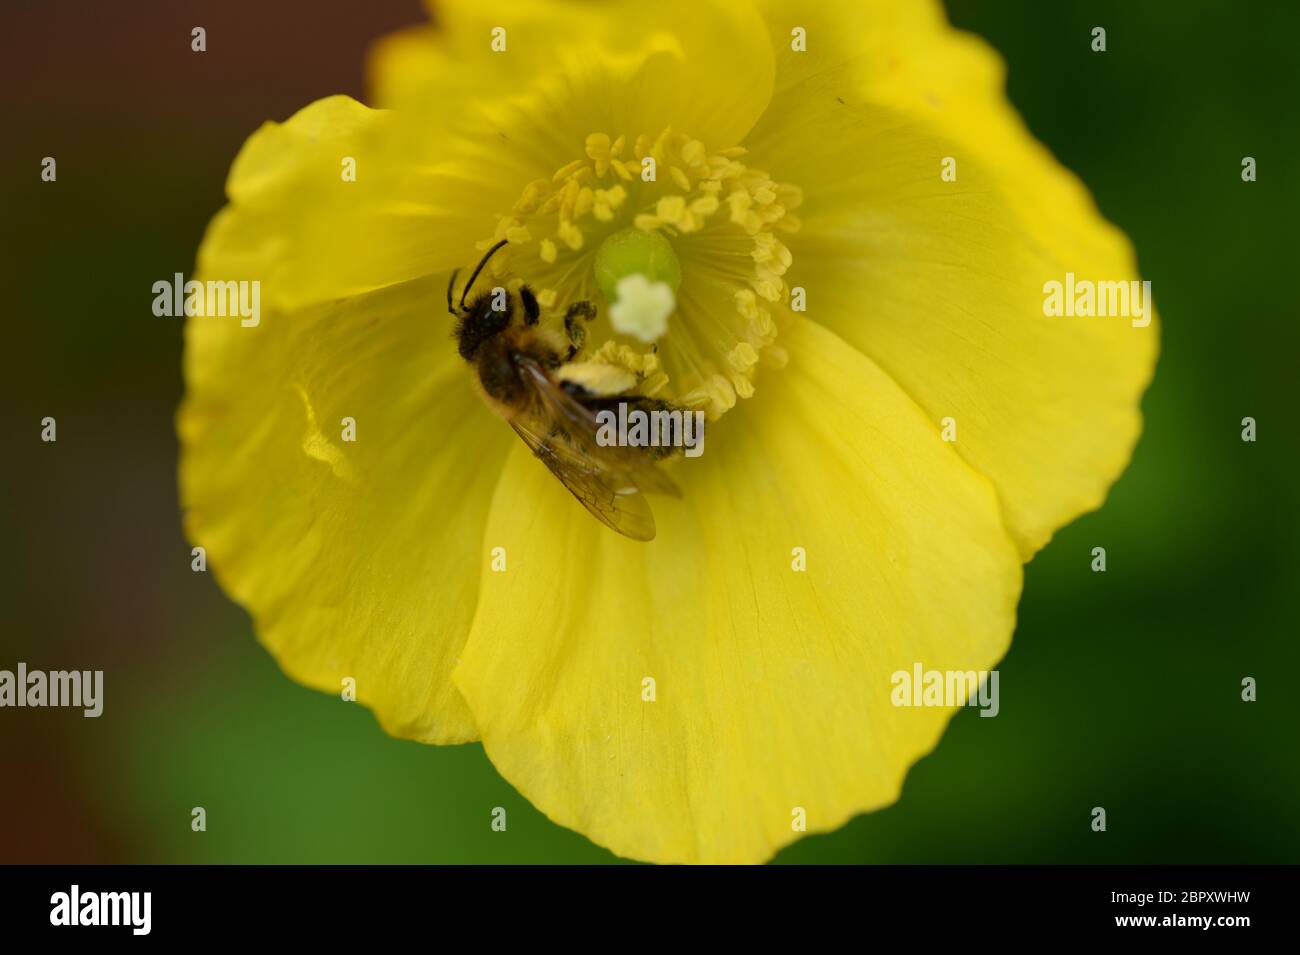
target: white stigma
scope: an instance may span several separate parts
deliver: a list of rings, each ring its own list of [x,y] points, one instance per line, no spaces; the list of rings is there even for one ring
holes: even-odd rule
[[[617,283],[616,289],[617,299],[609,308],[610,319],[615,331],[632,336],[645,343],[652,343],[667,332],[668,319],[675,309],[675,296],[671,287],[664,281],[650,281],[644,274],[636,273],[621,278]]]

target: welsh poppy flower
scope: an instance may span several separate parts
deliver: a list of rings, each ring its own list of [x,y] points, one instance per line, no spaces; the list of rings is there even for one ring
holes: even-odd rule
[[[260,639],[294,680],[336,694],[346,678],[390,734],[430,743],[481,742],[498,771],[552,819],[627,857],[664,862],[762,862],[806,830],[823,831],[896,800],[909,767],[935,746],[956,707],[894,707],[889,676],[900,669],[991,670],[1009,647],[1025,562],[1067,521],[1101,504],[1140,435],[1139,399],[1153,372],[1158,333],[1122,318],[1045,316],[1043,285],[1071,273],[1125,282],[1138,277],[1129,241],[1099,215],[1086,189],[1033,139],[1005,98],[1002,61],[982,41],[951,29],[937,5],[916,0],[660,0],[656,3],[445,0],[433,5],[434,21],[383,40],[372,57],[373,107],[335,95],[255,132],[239,153],[197,261],[201,278],[260,281],[263,318],[256,327],[198,315],[187,321],[180,481],[187,528],[227,592],[250,612]],[[633,372],[643,388],[709,415],[706,453],[670,466],[682,497],[655,498],[656,539],[632,542],[594,521],[484,403],[456,349],[443,299],[450,275],[504,237],[509,243],[484,271],[492,284],[536,288],[548,323],[577,298],[597,304],[584,359]],[[616,315],[619,282],[637,300]],[[677,269],[676,287],[651,273]]]

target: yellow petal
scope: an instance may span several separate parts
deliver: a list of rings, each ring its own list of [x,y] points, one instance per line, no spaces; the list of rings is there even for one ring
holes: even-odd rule
[[[881,370],[823,328],[799,322],[782,338],[793,356],[786,370],[768,377],[743,414],[730,415],[708,435],[702,456],[677,468],[684,499],[654,498],[659,535],[651,544],[630,543],[599,526],[525,452],[513,455],[494,499],[486,539],[510,551],[510,572],[486,576],[470,638],[454,677],[475,715],[488,754],[501,773],[552,819],[627,857],[664,862],[759,862],[798,836],[795,812],[805,810],[808,831],[824,831],[897,798],[907,769],[935,745],[954,709],[892,706],[891,675],[921,662],[926,669],[988,670],[1008,648],[1020,583],[1020,561],[1003,528],[992,488],[943,443],[917,408]],[[804,548],[807,570],[792,570],[793,548]],[[654,680],[654,702],[644,701],[648,678]]]
[[[311,104],[282,124],[268,122],[246,142],[231,170],[226,187],[231,203],[212,221],[199,254],[199,270],[208,278],[261,281],[263,301],[289,310],[371,290],[462,265],[476,257],[474,242],[491,226],[491,210],[510,206],[518,186],[501,184],[490,167],[448,157],[449,148],[432,133],[389,113],[370,109],[346,97],[336,96]],[[348,181],[349,161],[355,164],[355,181]]]
[[[481,537],[490,497],[513,435],[483,407],[449,338],[442,282],[426,279],[330,305],[263,315],[258,327],[240,327],[239,320],[200,316],[187,321],[185,363],[187,395],[177,421],[182,448],[180,480],[187,532],[194,543],[206,547],[209,565],[225,591],[251,612],[259,636],[289,676],[340,698],[350,677],[359,701],[371,707],[388,733],[431,742],[458,742],[476,738],[475,722],[448,678],[464,640],[478,593],[478,574],[489,558]],[[346,418],[355,422],[355,441],[345,440]]]
[[[449,126],[473,117],[476,100],[497,100],[519,95],[533,79],[556,68],[556,55],[563,46],[574,46],[606,31],[606,20],[581,3],[540,3],[535,0],[497,0],[490,4],[439,0],[428,5],[433,23],[410,27],[379,39],[372,48],[367,66],[368,88],[377,107],[426,113],[434,108]]]
[[[1001,60],[979,40],[951,30],[934,4],[903,0],[871,3],[833,2],[810,7],[781,0],[764,4],[777,51],[791,21],[808,25],[807,53],[779,53],[777,89],[771,108],[750,138],[751,157],[779,178],[803,186],[802,229],[787,240],[795,261],[786,282],[807,290],[808,314],[875,359],[924,409],[937,430],[945,417],[955,420],[958,451],[997,486],[1009,528],[1026,558],[1046,543],[1055,529],[1100,503],[1128,460],[1141,427],[1138,402],[1151,377],[1158,345],[1157,323],[1135,328],[1131,317],[1045,317],[1044,284],[1074,276],[1094,282],[1138,280],[1134,255],[1126,238],[1100,216],[1085,188],[1031,137],[1005,98]],[[945,156],[956,160],[956,182],[940,180]]]
[[[593,131],[655,136],[666,127],[692,131],[716,149],[736,144],[753,125],[767,105],[772,89],[773,59],[764,24],[750,3],[739,0],[623,0],[598,4],[577,0],[540,4],[532,0],[510,0],[488,4],[470,0],[453,0],[433,4],[437,26],[406,31],[377,45],[369,69],[380,105],[428,116],[430,121],[465,129],[489,127],[505,149],[519,143],[537,152],[559,142],[569,151]],[[498,113],[488,108],[493,104],[511,107]],[[548,154],[548,169],[558,166]]]

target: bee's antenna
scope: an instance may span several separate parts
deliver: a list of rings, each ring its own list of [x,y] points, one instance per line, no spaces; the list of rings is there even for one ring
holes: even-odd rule
[[[473,285],[478,276],[493,254],[508,243],[508,239],[502,239],[490,248],[486,253],[475,269],[470,279],[462,293],[460,301],[460,307],[464,309],[465,299],[470,289]]]
[[[453,291],[455,281],[460,269],[458,268],[453,270],[447,289],[447,302],[449,314],[458,315],[453,305]]]

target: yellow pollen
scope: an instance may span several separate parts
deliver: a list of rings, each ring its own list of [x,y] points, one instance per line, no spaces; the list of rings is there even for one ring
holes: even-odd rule
[[[558,322],[569,303],[586,299],[597,306],[598,315],[589,328],[590,346],[578,357],[581,362],[602,362],[634,373],[637,393],[658,395],[716,418],[754,393],[757,370],[783,367],[787,354],[776,344],[780,324],[792,320],[786,276],[794,262],[785,238],[800,228],[794,211],[802,202],[802,190],[748,164],[748,152],[740,146],[721,148],[671,128],[659,132],[595,131],[574,146],[577,157],[550,175],[523,183],[518,199],[479,246],[484,249],[504,237],[510,243],[493,258],[487,272],[501,280],[527,282],[537,290],[545,321]],[[654,281],[628,284],[622,300],[608,301],[598,288],[593,262],[606,239],[629,227],[664,237],[681,266],[681,283],[675,295],[658,290]],[[638,352],[626,342],[657,340],[654,351]]]

